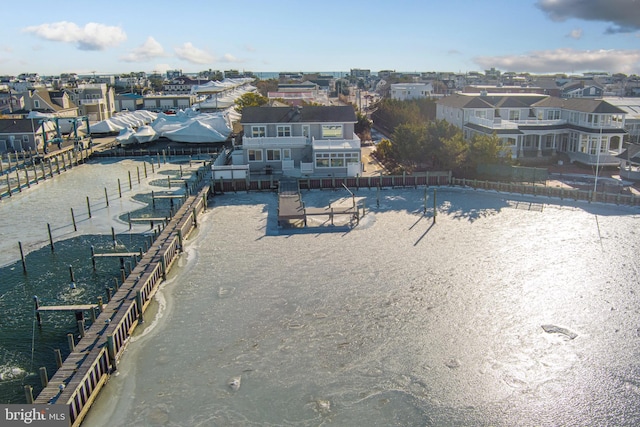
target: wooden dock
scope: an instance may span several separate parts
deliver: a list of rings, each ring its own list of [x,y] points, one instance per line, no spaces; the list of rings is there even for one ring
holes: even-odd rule
[[[182,251],[183,242],[197,226],[197,215],[206,210],[207,198],[211,188],[205,185],[197,194],[187,197],[184,203],[158,236],[155,241],[107,303],[103,305],[97,318],[85,332],[80,341],[74,344],[71,352],[44,388],[33,402],[37,404],[64,404],[69,406],[69,424],[74,427],[80,425],[99,392],[111,374],[115,370],[135,328],[144,318],[144,314],[159,286]],[[79,308],[93,310],[94,305],[39,307],[44,311],[81,311]],[[141,255],[137,253],[123,253],[94,254],[94,256],[116,256]]]
[[[41,306],[36,309],[36,311],[41,312],[69,312],[88,311],[99,307],[97,304],[77,304],[75,305],[68,305],[46,306]]]

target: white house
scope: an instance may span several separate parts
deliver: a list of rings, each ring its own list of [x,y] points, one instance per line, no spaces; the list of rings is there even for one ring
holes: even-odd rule
[[[234,165],[243,164],[248,165],[252,173],[267,174],[271,173],[297,177],[302,176],[358,176],[362,170],[360,140],[354,131],[357,119],[353,106],[262,107],[244,107],[240,122],[243,128],[242,142],[232,154]]]
[[[475,134],[497,135],[505,148],[509,149],[513,158],[550,156],[560,152],[565,153],[571,161],[589,165],[620,165],[620,160],[617,156],[622,152],[624,136],[628,133],[625,129],[625,111],[601,99],[576,98],[568,99],[532,94],[457,94],[437,100],[436,118],[451,123],[461,129],[468,140]]]
[[[415,99],[421,99],[433,97],[433,88],[431,83],[398,83],[390,85],[390,95],[392,99],[401,101]]]

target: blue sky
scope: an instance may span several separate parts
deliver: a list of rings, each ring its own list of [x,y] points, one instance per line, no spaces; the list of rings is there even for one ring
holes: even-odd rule
[[[352,68],[405,71],[483,71],[492,67],[505,71],[541,73],[600,71],[640,74],[640,0],[450,0],[446,2],[397,0],[393,1],[327,0],[318,2],[285,0],[203,1],[194,0],[190,2],[136,0],[100,2],[80,2],[31,0],[27,2],[10,1],[2,7],[3,21],[0,27],[0,75],[37,72],[44,76],[66,72],[108,74],[136,71],[163,72],[169,69],[182,69],[186,74],[208,69],[219,70],[237,69],[258,72],[293,71],[347,71]]]

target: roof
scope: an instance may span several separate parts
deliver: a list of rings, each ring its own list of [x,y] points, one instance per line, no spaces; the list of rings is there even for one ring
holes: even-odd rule
[[[437,103],[456,108],[527,108],[536,102],[549,96],[546,95],[534,94],[510,95],[467,95],[456,94],[439,99]]]
[[[262,124],[271,123],[294,122],[317,123],[353,123],[357,122],[356,115],[353,106],[317,106],[291,107],[266,107],[245,107],[242,112],[241,124],[258,123]]]
[[[640,163],[640,145],[636,144],[630,144],[625,151],[615,157],[634,163]]]
[[[601,99],[583,98],[573,98],[563,99],[550,97],[534,104],[534,107],[561,108],[566,110],[570,110],[588,113],[603,114],[625,114],[625,111]]]
[[[41,124],[39,119],[0,119],[0,134],[14,134],[25,133],[32,134],[41,131]],[[47,125],[48,130],[50,132],[53,125]]]

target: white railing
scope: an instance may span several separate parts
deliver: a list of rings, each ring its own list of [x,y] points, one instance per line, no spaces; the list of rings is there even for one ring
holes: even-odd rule
[[[79,99],[79,105],[96,105],[101,104],[105,102],[105,98],[87,98],[83,99]]]
[[[303,136],[295,137],[250,137],[244,136],[242,144],[244,148],[264,148],[275,147],[279,148],[302,147],[306,146],[308,143],[308,138]]]
[[[543,120],[531,119],[526,120],[520,120],[514,121],[517,125],[538,126],[547,126],[562,125],[567,123],[567,121],[563,119],[551,119]]]
[[[517,129],[518,125],[511,121],[500,119],[502,118],[489,119],[473,116],[469,116],[469,123],[475,124],[481,126],[492,129]]]

